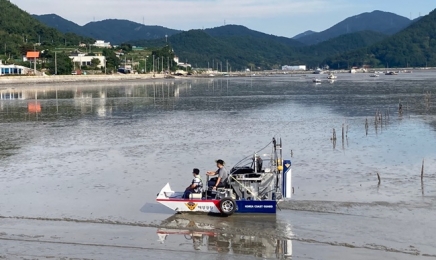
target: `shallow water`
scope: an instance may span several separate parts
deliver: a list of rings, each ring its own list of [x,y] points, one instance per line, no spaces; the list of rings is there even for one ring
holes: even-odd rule
[[[0,239],[18,251],[26,247],[25,253],[2,253],[9,257],[68,257],[102,259],[116,259],[129,254],[139,258],[143,251],[157,248],[146,257],[164,258],[177,256],[179,252],[200,259],[214,257],[242,259],[246,257],[284,258],[283,245],[292,243],[294,259],[327,259],[345,254],[351,259],[405,259],[436,254],[435,237],[436,159],[436,123],[435,96],[426,94],[436,86],[434,72],[416,72],[372,79],[366,74],[340,74],[338,81],[316,85],[311,82],[312,75],[305,77],[297,76],[178,80],[112,85],[39,85],[1,89],[0,112],[1,131],[0,158]],[[176,189],[183,189],[190,181],[192,168],[197,167],[203,173],[214,168],[214,159],[223,158],[229,166],[266,145],[274,135],[283,139],[286,157],[293,155],[293,201],[280,204],[282,210],[271,220],[210,219],[206,217],[173,218],[172,213],[153,202],[156,194],[168,181]],[[168,234],[167,240],[157,243],[159,230],[178,221],[185,234]],[[59,246],[62,241],[62,249],[37,254],[28,243],[40,248]],[[375,111],[380,111],[384,118],[375,122]],[[334,144],[331,140],[333,127],[338,139]],[[424,158],[424,178],[421,184],[421,167]],[[195,243],[185,241],[185,236],[194,237]],[[117,229],[125,235],[107,234]],[[403,108],[402,114],[397,110],[400,101]],[[343,142],[341,135],[342,124],[345,130]],[[202,234],[206,227],[212,233]],[[378,186],[377,173],[382,177]]]

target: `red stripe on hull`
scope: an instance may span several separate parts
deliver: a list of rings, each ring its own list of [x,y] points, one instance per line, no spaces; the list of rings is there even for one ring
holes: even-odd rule
[[[189,200],[191,199],[156,199],[156,201],[169,202],[200,202],[212,202],[216,205],[219,205],[219,200],[207,200],[195,199]]]

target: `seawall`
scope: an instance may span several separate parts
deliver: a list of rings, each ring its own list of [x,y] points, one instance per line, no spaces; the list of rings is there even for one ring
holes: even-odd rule
[[[132,74],[128,75],[120,74],[114,75],[69,75],[47,76],[0,76],[0,85],[16,84],[39,83],[54,83],[85,82],[97,82],[130,81],[134,81],[148,79],[162,79],[166,76],[163,74],[155,74],[153,77],[153,74]]]

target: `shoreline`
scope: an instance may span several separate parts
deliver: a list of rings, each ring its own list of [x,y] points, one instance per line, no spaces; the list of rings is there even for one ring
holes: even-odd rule
[[[36,84],[70,83],[88,83],[93,82],[97,83],[122,82],[124,83],[129,82],[137,82],[143,80],[151,81],[158,79],[160,80],[165,79],[175,80],[173,79],[187,79],[206,78],[211,79],[215,78],[240,77],[254,77],[277,76],[287,76],[291,77],[296,76],[310,76],[323,75],[321,74],[314,74],[313,71],[281,71],[279,72],[263,71],[258,72],[240,73],[235,72],[226,74],[218,73],[211,75],[204,75],[176,76],[172,75],[168,76],[164,74],[124,74],[102,75],[78,75],[38,76],[0,76],[0,87],[4,87],[11,84],[15,85]],[[333,73],[349,73],[348,71],[338,70]],[[370,72],[361,72],[359,71],[355,74],[370,74]],[[413,70],[416,71],[429,71],[427,70]]]
[[[155,74],[154,78],[152,74],[133,74],[123,75],[118,74],[116,75],[70,75],[48,76],[0,76],[0,86],[10,84],[24,84],[33,83],[39,84],[60,83],[75,83],[98,82],[110,82],[129,81],[148,80],[161,79],[165,79],[165,74]]]

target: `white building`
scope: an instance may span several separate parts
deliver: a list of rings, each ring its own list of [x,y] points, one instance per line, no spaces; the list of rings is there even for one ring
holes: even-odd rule
[[[6,75],[23,75],[27,74],[30,70],[29,68],[23,66],[15,65],[4,65],[0,59],[0,74],[1,76]]]
[[[90,66],[91,64],[92,59],[99,59],[100,61],[99,65],[97,65],[97,68],[101,68],[105,66],[106,59],[105,56],[85,56],[85,54],[76,54],[78,55],[73,55],[68,57],[75,63],[79,63],[82,66]]]
[[[180,62],[178,57],[176,56],[174,56],[174,62],[178,63],[177,64],[177,66],[184,67],[184,68],[191,67],[192,67],[191,64]]]
[[[98,47],[101,48],[112,48],[112,45],[111,47],[110,42],[105,42],[102,40],[96,40],[96,41],[92,46]]]
[[[282,65],[282,70],[285,71],[305,71],[306,69],[306,65],[300,65],[294,66],[284,65],[283,67]]]

